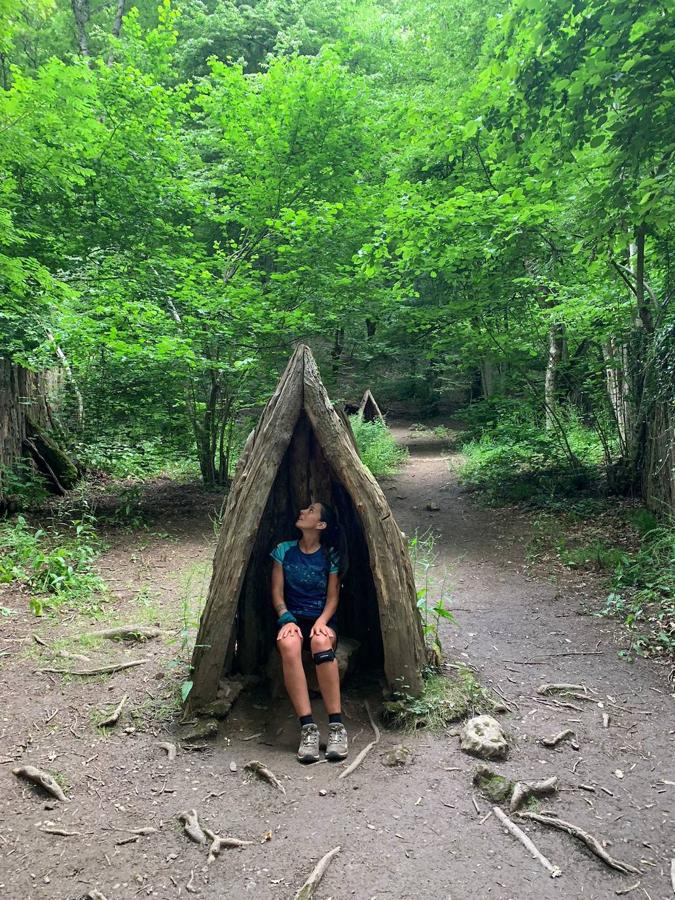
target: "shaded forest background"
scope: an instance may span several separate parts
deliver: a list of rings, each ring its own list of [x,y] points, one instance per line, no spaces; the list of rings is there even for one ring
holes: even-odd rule
[[[673,20],[656,0],[627,5],[610,0],[392,2],[275,0],[246,4],[232,0],[132,3],[128,0],[0,0],[0,353],[0,453],[6,498],[32,475],[24,454],[49,462],[50,439],[66,448],[80,470],[106,469],[120,475],[168,463],[197,464],[205,484],[227,484],[248,411],[265,402],[295,340],[314,346],[334,399],[354,401],[370,386],[383,406],[421,418],[462,409],[479,470],[509,483],[521,476],[550,493],[595,489],[639,496],[654,514],[668,519],[675,504],[674,446],[675,318],[673,311]],[[60,477],[67,489],[77,475],[70,469]]]

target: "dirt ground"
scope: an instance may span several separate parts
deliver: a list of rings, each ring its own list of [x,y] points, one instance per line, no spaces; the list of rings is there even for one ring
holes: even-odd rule
[[[558,774],[561,791],[543,806],[599,837],[611,854],[640,868],[639,876],[613,872],[569,836],[533,823],[520,825],[563,874],[555,880],[502,828],[470,780],[477,761],[460,751],[456,732],[403,734],[383,729],[381,742],[351,776],[338,781],[341,765],[296,763],[297,727],[289,704],[271,700],[261,688],[241,698],[215,740],[199,750],[182,749],[171,763],[156,742],[175,739],[179,685],[185,674],[199,609],[207,587],[214,542],[213,516],[220,499],[183,486],[163,485],[154,493],[154,515],[144,528],[111,531],[99,568],[116,598],[104,615],[105,622],[156,622],[168,631],[160,640],[122,646],[78,638],[102,622],[70,614],[36,620],[27,610],[27,598],[6,586],[0,590],[0,604],[15,611],[0,621],[0,670],[3,686],[0,726],[0,897],[9,900],[79,900],[95,887],[109,900],[130,900],[134,897],[289,900],[324,853],[340,846],[315,896],[321,900],[427,898],[433,900],[553,898],[672,897],[671,861],[675,856],[675,717],[667,667],[643,660],[630,663],[617,656],[625,639],[615,624],[585,614],[602,594],[596,575],[532,570],[524,554],[532,529],[532,515],[519,509],[483,509],[458,486],[448,442],[398,426],[397,438],[410,447],[411,458],[399,476],[382,484],[400,527],[409,535],[432,526],[438,537],[435,582],[448,570],[456,622],[441,628],[446,659],[473,665],[481,682],[503,697],[512,711],[498,716],[512,741],[509,759],[493,766],[506,776],[528,780]],[[372,738],[363,699],[376,710],[380,701],[377,685],[347,687],[344,702],[352,759]],[[226,850],[209,866],[206,849],[188,841],[176,816],[195,807],[202,823],[221,834],[253,841],[244,848]],[[69,802],[50,801],[11,773],[19,765],[35,765],[56,775]],[[593,702],[572,701],[573,709],[547,702],[535,692],[542,682],[580,682],[593,692]],[[92,680],[37,670],[145,659],[141,666]],[[282,780],[286,794],[247,776],[243,766],[251,759],[261,760]],[[110,711],[126,692],[130,698],[118,726],[104,733],[95,726],[97,710]],[[413,752],[412,761],[398,769],[383,765],[385,751],[402,742]],[[546,749],[538,739],[572,727],[579,745]],[[34,641],[35,633],[50,645],[90,657],[89,663],[60,658]],[[54,823],[69,836],[47,833],[45,823]],[[318,702],[314,711],[325,732],[325,717]],[[153,833],[135,836],[132,830],[151,827]]]

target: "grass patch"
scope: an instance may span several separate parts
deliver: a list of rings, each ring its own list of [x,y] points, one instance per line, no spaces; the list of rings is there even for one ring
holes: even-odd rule
[[[57,526],[35,528],[29,524],[23,516],[19,516],[13,521],[0,524],[0,583],[23,585],[30,593],[30,607],[37,617],[65,605],[89,612],[100,607],[101,594],[105,587],[103,580],[93,571],[93,563],[103,548],[95,530],[93,517],[88,516]]]
[[[479,713],[492,711],[493,703],[470,669],[461,666],[454,675],[448,676],[435,672],[426,673],[422,692],[418,698],[405,693],[400,693],[384,704],[384,714],[388,724],[395,728],[410,731],[425,727],[433,731],[442,730],[452,723]]]
[[[357,415],[349,417],[361,460],[375,477],[391,476],[396,474],[407,457],[407,451],[397,445],[389,429],[379,421],[366,422]]]

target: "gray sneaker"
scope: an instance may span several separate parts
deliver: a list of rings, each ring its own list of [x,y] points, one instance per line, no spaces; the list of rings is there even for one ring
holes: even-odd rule
[[[305,763],[311,763],[319,761],[320,757],[319,748],[320,737],[318,728],[316,724],[310,723],[301,727],[301,739],[297,755],[299,761]]]
[[[348,754],[348,738],[346,730],[342,723],[329,723],[329,733],[327,747],[325,756],[327,760],[342,760],[346,758]]]

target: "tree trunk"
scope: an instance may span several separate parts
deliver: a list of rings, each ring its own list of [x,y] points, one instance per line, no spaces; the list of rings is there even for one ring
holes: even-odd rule
[[[112,35],[114,39],[119,39],[121,31],[125,8],[125,0],[118,0],[115,17],[112,29]],[[114,60],[114,54],[111,48],[106,65],[111,66]]]
[[[88,40],[86,30],[86,26],[90,17],[90,13],[89,0],[71,0],[71,6],[75,22],[79,51],[82,56],[88,57],[89,53]]]
[[[556,394],[558,370],[563,351],[564,327],[561,323],[552,323],[548,330],[549,346],[547,364],[545,376],[545,424],[547,430],[553,430],[556,426],[557,398]]]

